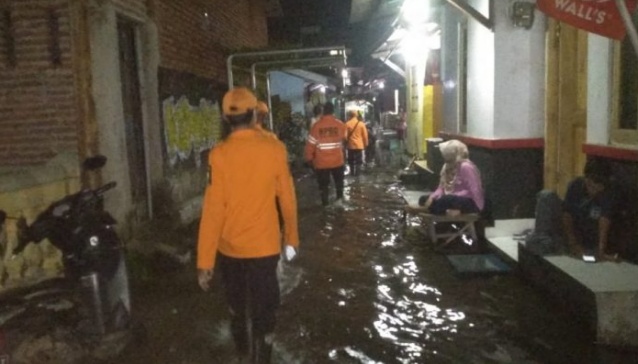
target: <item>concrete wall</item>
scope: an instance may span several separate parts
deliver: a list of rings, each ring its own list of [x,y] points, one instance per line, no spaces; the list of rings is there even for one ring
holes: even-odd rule
[[[108,1],[91,1],[89,14],[92,73],[92,88],[96,119],[98,124],[99,152],[109,159],[103,170],[104,181],[117,181],[118,187],[107,194],[105,201],[106,207],[118,220],[127,224],[127,217],[132,207],[131,182],[129,172],[124,115],[122,100],[122,87],[120,75],[119,47],[117,29],[118,17],[123,17],[137,24],[136,42],[138,49],[138,63],[144,134],[144,149],[147,161],[144,169],[137,172],[146,174],[149,183],[148,190],[162,175],[162,161],[151,157],[161,153],[161,137],[159,123],[157,84],[157,67],[159,55],[155,25],[147,13],[142,0],[135,0],[140,3],[135,6],[130,1],[126,7],[120,3]]]
[[[467,75],[467,136],[485,139],[535,138],[543,136],[544,128],[545,17],[537,11],[533,27],[529,30],[514,27],[509,17],[513,1],[494,1],[492,18],[495,25],[493,32],[472,18],[466,19],[468,28],[467,43],[468,48]],[[442,51],[443,115],[442,130],[449,133],[456,133],[460,131],[458,116],[458,96],[459,78],[457,65],[459,61],[459,36],[458,25],[464,16],[454,8],[447,6],[444,12],[444,19],[442,23]],[[487,17],[489,13],[489,0],[475,0],[467,2]]]
[[[459,91],[459,76],[458,72],[459,52],[459,23],[465,21],[464,16],[451,7],[446,6],[443,13],[441,27],[442,31],[441,40],[442,44],[441,53],[441,76],[443,99],[441,129],[446,131],[455,133],[459,131],[458,105],[459,101],[458,93]]]
[[[588,58],[587,73],[588,77],[587,82],[588,86],[587,101],[587,143],[605,145],[609,144],[610,138],[611,105],[612,85],[612,41],[607,38],[591,34],[588,37]]]
[[[223,0],[200,1],[196,0],[156,0],[155,17],[157,23],[160,58],[158,83],[161,120],[159,127],[160,152],[154,155],[154,160],[162,163],[163,176],[161,184],[153,187],[157,193],[154,199],[156,206],[155,211],[160,214],[172,213],[163,209],[168,202],[177,209],[179,220],[189,222],[199,217],[202,197],[206,182],[207,150],[222,139],[222,123],[220,113],[221,99],[227,87],[226,57],[233,53],[266,48],[268,39],[267,25],[263,1],[238,0],[230,2]]]
[[[497,139],[506,138],[529,138],[544,137],[545,104],[545,39],[546,17],[536,10],[534,23],[531,29],[515,27],[510,20],[511,8],[513,1],[495,1],[494,11],[495,21],[495,36],[494,63],[495,68],[494,101],[494,119],[493,138]]]
[[[80,189],[79,172],[77,162],[78,157],[76,153],[62,153],[45,163],[37,166],[21,167],[0,167],[0,208],[4,210],[9,217],[0,233],[0,244],[3,255],[0,259],[0,289],[36,282],[44,278],[56,276],[62,273],[61,253],[47,241],[28,245],[22,254],[12,259],[11,252],[17,243],[16,217],[25,217],[29,223],[52,202]]]
[[[476,21],[468,19],[468,50],[467,73],[468,80],[467,85],[467,135],[483,138],[494,138],[495,92],[495,34]],[[489,14],[488,10],[489,0],[474,0],[467,3],[484,14]],[[494,7],[502,6],[500,1],[496,1]]]
[[[493,31],[448,5],[443,13],[442,32],[442,65],[441,72],[443,88],[442,123],[442,134],[447,138],[460,138],[470,146],[470,157],[477,165],[481,171],[491,216],[495,219],[533,217],[536,192],[542,189],[542,176],[543,150],[537,142],[527,143],[526,139],[532,140],[544,137],[545,101],[545,17],[537,11],[535,15],[535,21],[531,29],[515,28],[509,16],[514,0],[493,1],[491,19],[494,23]],[[459,89],[461,80],[459,74],[460,22],[467,22],[467,123],[465,132],[460,124],[459,115]],[[490,16],[488,0],[471,0],[468,4],[486,16]]]
[[[176,204],[182,221],[190,221],[199,217],[202,194],[206,184],[207,160],[208,150],[222,139],[221,99],[226,86],[206,78],[196,76],[189,73],[160,68],[159,73],[159,96],[162,101],[162,131],[163,143],[162,154],[155,157],[164,161],[164,187],[168,189],[155,196],[158,214],[172,213],[168,210],[161,211],[166,202],[161,199],[169,199]]]

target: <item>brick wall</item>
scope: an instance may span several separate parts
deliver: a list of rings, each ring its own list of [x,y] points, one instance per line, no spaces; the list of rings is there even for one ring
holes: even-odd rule
[[[233,52],[262,49],[267,46],[267,25],[263,0],[155,0],[149,7],[158,29],[160,55],[159,94],[161,105],[181,103],[185,99],[193,110],[202,110],[202,101],[217,109],[227,85],[226,57]],[[192,150],[180,149],[180,158],[174,159],[168,151],[173,148],[169,145],[171,125],[165,114],[166,110],[162,109],[162,131],[165,143],[163,149],[165,170],[164,174],[171,196],[155,195],[154,206],[161,208],[167,205],[162,198],[168,197],[177,205],[181,222],[188,222],[199,216],[202,196],[206,181],[205,152],[201,149],[203,145],[193,145]],[[220,114],[213,111],[203,120],[192,114],[188,126],[202,125],[196,121],[212,124],[212,128],[198,128],[186,129],[193,135],[180,134],[180,140],[205,140],[216,143],[221,126]],[[211,133],[210,139],[202,138],[201,133]],[[188,121],[187,113],[179,115]],[[162,215],[161,211],[156,211],[156,216]]]
[[[230,53],[239,50],[263,48],[267,45],[267,25],[263,1],[247,0],[158,0],[156,11],[160,42],[161,66],[172,70],[187,72],[221,82],[226,82],[225,60]]]
[[[131,15],[138,18],[143,19],[147,14],[147,4],[149,0],[111,0],[114,4],[118,12],[122,13],[126,15]]]
[[[77,112],[75,98],[71,54],[71,37],[69,23],[68,5],[66,0],[0,0],[0,165],[22,165],[33,164],[45,161],[62,151],[77,151]],[[7,37],[7,31],[13,40],[13,55],[15,62],[11,64],[11,51]],[[58,47],[59,62],[55,64],[52,49]],[[53,33],[57,33],[57,46],[52,47],[52,31],[54,27]],[[6,14],[10,14],[10,29],[7,23]],[[57,26],[49,20],[57,18]]]

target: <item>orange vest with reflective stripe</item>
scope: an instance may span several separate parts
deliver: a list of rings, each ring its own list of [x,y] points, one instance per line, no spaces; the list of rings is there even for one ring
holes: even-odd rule
[[[346,128],[343,122],[337,119],[332,115],[324,115],[312,126],[306,143],[304,156],[306,161],[311,162],[316,169],[327,169],[339,167],[344,165],[344,152],[343,147],[346,137]]]

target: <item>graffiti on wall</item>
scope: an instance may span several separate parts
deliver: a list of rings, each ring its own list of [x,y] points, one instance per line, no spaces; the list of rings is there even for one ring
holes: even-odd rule
[[[186,97],[181,97],[176,101],[174,97],[169,97],[162,103],[166,148],[170,164],[174,165],[178,162],[194,157],[198,167],[201,163],[201,152],[212,147],[216,141],[221,140],[221,117],[218,103],[201,98],[198,106],[192,106]]]

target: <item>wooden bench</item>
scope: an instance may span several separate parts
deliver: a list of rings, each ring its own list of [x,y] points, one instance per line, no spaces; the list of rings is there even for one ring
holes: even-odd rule
[[[479,219],[479,214],[475,213],[466,214],[462,214],[454,216],[448,215],[435,215],[427,213],[420,213],[419,216],[421,216],[429,236],[432,242],[436,243],[439,239],[446,238],[445,242],[441,245],[445,246],[451,242],[456,238],[460,237],[465,233],[469,233],[474,242],[478,240],[475,226],[475,222]],[[458,229],[451,232],[442,232],[440,233],[436,231],[436,223],[457,223],[461,226]]]
[[[466,214],[462,214],[454,216],[450,215],[436,215],[430,214],[426,208],[418,205],[418,198],[426,193],[422,192],[412,191],[403,191],[401,195],[407,203],[403,209],[403,220],[406,224],[408,214],[415,214],[421,217],[423,222],[424,227],[428,236],[433,243],[437,243],[439,239],[446,238],[445,242],[442,245],[444,246],[466,233],[470,235],[474,241],[477,241],[477,236],[475,222],[479,220],[480,216],[476,213]],[[437,223],[458,223],[460,228],[452,232],[445,232],[437,233],[436,226]]]

